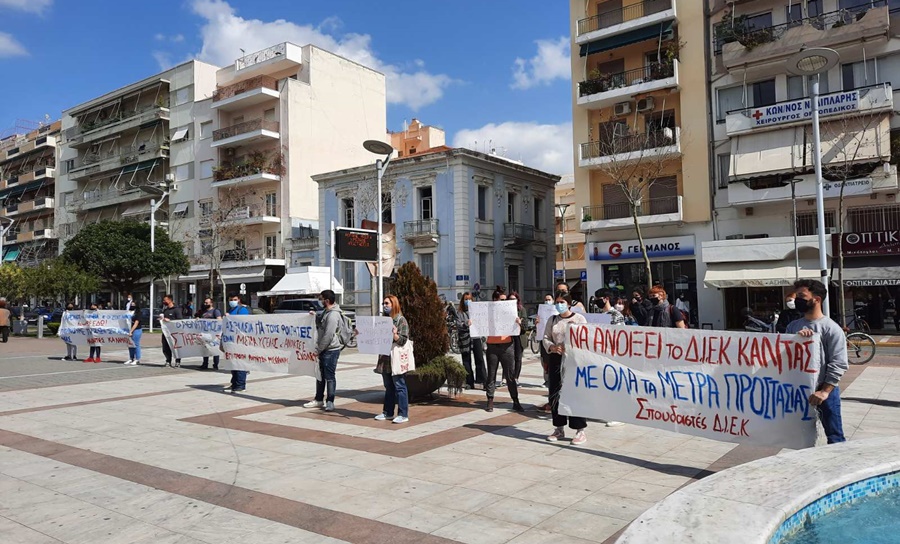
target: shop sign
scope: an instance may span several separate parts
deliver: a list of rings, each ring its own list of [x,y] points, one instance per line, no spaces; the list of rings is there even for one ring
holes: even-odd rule
[[[900,255],[900,230],[867,232],[857,233],[845,233],[840,236],[832,236],[833,251],[836,255],[842,247],[844,257],[870,256],[877,255]]]
[[[847,180],[846,182],[836,181],[823,181],[823,190],[825,198],[836,198],[841,196],[841,186],[843,185],[843,197],[858,195],[867,195],[872,193],[872,178],[861,178],[863,179]]]
[[[807,98],[753,109],[749,116],[753,119],[753,128],[758,127],[806,120],[812,118],[812,106],[811,99]],[[853,90],[834,93],[820,96],[818,100],[819,104],[820,116],[825,116],[857,110],[859,106],[859,90]]]
[[[603,242],[593,242],[588,244],[590,261],[600,261],[638,259],[642,258],[639,240],[625,240],[627,241]],[[689,236],[644,239],[644,244],[650,259],[658,258],[694,255],[694,236]]]
[[[842,282],[845,287],[869,287],[892,286],[900,285],[900,278],[895,279],[871,280],[846,280]]]

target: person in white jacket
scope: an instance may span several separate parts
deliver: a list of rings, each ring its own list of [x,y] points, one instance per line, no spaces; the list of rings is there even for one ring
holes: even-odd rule
[[[572,300],[567,292],[557,291],[555,298],[555,304],[558,315],[552,316],[545,325],[543,340],[543,344],[548,354],[548,367],[552,421],[555,428],[554,432],[547,437],[548,441],[555,442],[565,437],[565,426],[567,425],[576,432],[570,444],[575,445],[580,445],[586,442],[585,430],[587,426],[586,418],[580,417],[569,417],[558,414],[559,400],[562,384],[562,377],[561,373],[562,357],[565,352],[565,338],[569,324],[583,324],[587,322],[584,315],[573,312],[571,308]]]

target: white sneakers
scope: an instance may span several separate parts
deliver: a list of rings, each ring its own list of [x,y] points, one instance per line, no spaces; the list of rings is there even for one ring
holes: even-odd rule
[[[553,433],[546,438],[547,441],[552,442],[556,442],[565,438],[565,429],[562,427],[556,427]],[[571,445],[581,445],[587,442],[586,436],[584,430],[577,430],[575,435],[571,441]]]
[[[400,424],[408,422],[410,418],[402,416],[398,415],[398,416],[392,419],[392,423],[396,424]],[[374,419],[377,421],[384,421],[388,420],[390,416],[384,413],[382,413],[375,416]]]
[[[373,418],[377,421],[384,421],[388,418],[387,417],[385,413],[381,413],[377,415]]]
[[[400,424],[408,422],[410,420],[406,417],[402,416],[398,416],[394,418],[392,422],[395,424]]]
[[[304,408],[321,408],[325,407],[325,403],[322,401],[317,401],[313,400],[313,401],[308,402],[303,405]]]
[[[586,436],[584,430],[578,430],[573,438],[571,442],[572,445],[581,445],[586,443]]]
[[[607,426],[605,427],[616,427],[623,426],[626,424],[622,422],[612,421],[607,421],[605,425]]]
[[[137,365],[139,364],[139,360],[129,360],[123,363],[125,365]]]
[[[328,412],[332,412],[335,410],[334,403],[330,401],[327,401],[325,405],[325,411]]]

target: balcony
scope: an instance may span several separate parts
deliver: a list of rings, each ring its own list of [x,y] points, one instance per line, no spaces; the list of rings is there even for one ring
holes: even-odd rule
[[[664,128],[643,133],[611,137],[607,139],[581,144],[580,151],[579,166],[585,168],[597,167],[613,163],[618,163],[642,161],[680,154],[680,128]]]
[[[813,173],[799,175],[787,174],[736,180],[729,183],[727,193],[729,205],[736,206],[756,205],[775,202],[792,202],[791,178],[796,180],[793,193],[798,201],[815,199],[817,185]],[[841,198],[841,185],[844,185],[843,194],[845,198],[864,195],[873,195],[878,192],[895,191],[899,188],[897,165],[873,162],[858,165],[859,169],[844,184],[840,180],[828,179],[827,168],[823,186],[823,192],[825,200]]]
[[[234,74],[238,77],[246,77],[250,75],[264,73],[273,73],[301,67],[302,48],[291,43],[284,42],[244,56],[236,60],[234,64]]]
[[[139,187],[126,186],[121,189],[111,188],[104,190],[99,189],[91,191],[84,191],[81,198],[69,200],[65,208],[71,213],[85,212],[106,207],[141,201],[142,200],[149,201],[153,196],[140,190]]]
[[[283,158],[281,153],[277,152],[273,155],[268,155],[264,152],[258,151],[252,153],[247,161],[239,163],[225,163],[214,170],[214,180],[211,185],[214,188],[224,187],[239,184],[243,186],[279,182],[284,173]]]
[[[33,171],[13,176],[5,180],[0,180],[0,189],[17,185],[24,184],[43,179],[51,179],[55,178],[55,169],[51,167],[41,166]]]
[[[284,266],[286,260],[282,257],[283,249],[279,246],[268,248],[237,248],[222,251],[222,258],[221,269],[230,269],[258,265]],[[197,265],[205,264],[208,271],[209,256],[199,256]],[[192,266],[192,272],[198,267]]]
[[[278,82],[275,78],[265,75],[261,75],[217,89],[214,93],[211,108],[223,111],[231,111],[261,104],[267,101],[279,98]]]
[[[290,249],[294,251],[308,251],[319,250],[320,239],[317,237],[311,237],[295,238],[288,241],[290,245]]]
[[[577,24],[577,31],[576,44],[581,44],[623,33],[646,26],[676,19],[675,3],[671,0],[645,0],[645,1],[633,4],[614,10],[606,11],[594,16],[579,20]]]
[[[729,70],[746,70],[748,66],[769,67],[776,65],[780,68],[786,58],[805,48],[821,47],[838,48],[851,44],[876,44],[887,40],[890,33],[890,18],[887,0],[872,0],[864,5],[821,14],[816,16],[762,28],[749,28],[741,16],[721,22],[714,27],[715,43],[714,47],[716,54],[721,53],[724,67]]]
[[[25,214],[33,211],[48,210],[52,210],[54,207],[54,199],[51,197],[40,197],[33,200],[7,205],[5,209],[5,216],[13,216]]]
[[[423,219],[425,220],[405,221],[403,227],[403,238],[414,245],[434,245],[438,243],[439,239],[439,224],[437,219]]]
[[[7,160],[24,156],[36,150],[55,148],[58,142],[56,136],[47,135],[28,141],[16,147],[4,151],[0,151],[0,163],[4,162]]]
[[[160,104],[151,105],[136,111],[121,112],[101,121],[95,121],[85,122],[76,127],[71,128],[66,131],[67,144],[73,148],[80,149],[88,146],[92,143],[115,134],[138,128],[145,124],[160,120],[169,120],[170,113],[167,102],[160,102]]]
[[[162,143],[148,143],[137,146],[131,146],[122,151],[114,150],[102,153],[87,153],[82,157],[81,166],[69,171],[69,180],[81,180],[99,173],[142,162],[169,157],[169,146],[167,141]]]
[[[238,145],[245,145],[249,143],[261,140],[280,140],[279,127],[279,123],[275,121],[269,121],[262,119],[256,119],[213,131],[213,141],[210,147],[232,147]]]
[[[520,223],[504,223],[504,246],[511,248],[522,248],[529,245],[535,241],[535,231],[534,226]]]
[[[581,231],[585,233],[603,229],[633,228],[634,223],[629,202],[583,207],[582,214]],[[683,219],[682,196],[675,196],[644,200],[637,207],[638,222],[642,225],[661,226],[681,223]]]
[[[223,222],[232,225],[244,225],[246,226],[268,224],[280,224],[281,220],[277,215],[277,210],[272,209],[266,210],[262,209],[258,206],[242,206],[231,209],[223,219]]]
[[[605,74],[579,83],[579,97],[576,103],[581,106],[586,106],[590,109],[598,109],[608,107],[618,102],[629,101],[633,95],[651,92],[673,87],[678,87],[679,83],[678,68],[678,60],[671,63],[652,63],[640,68],[614,74]]]

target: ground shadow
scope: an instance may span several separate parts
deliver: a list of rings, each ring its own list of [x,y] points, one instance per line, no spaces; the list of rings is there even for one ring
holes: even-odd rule
[[[849,401],[862,403],[895,408],[900,407],[900,402],[880,399],[863,398],[855,397],[843,397],[842,395],[841,400],[844,401]]]

